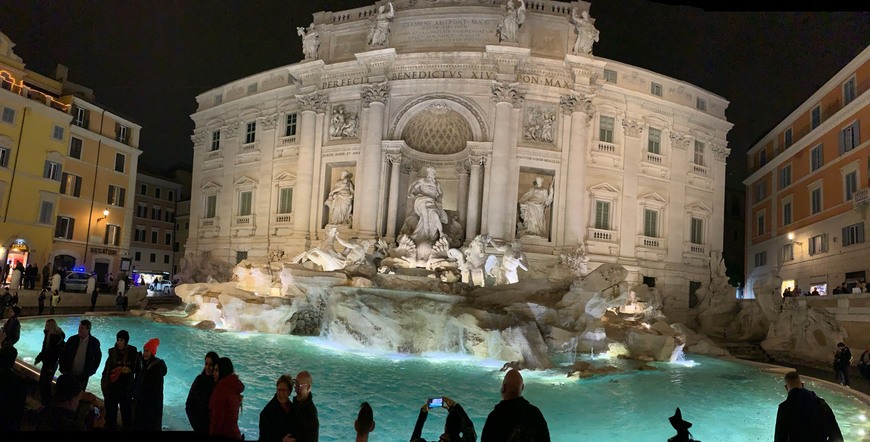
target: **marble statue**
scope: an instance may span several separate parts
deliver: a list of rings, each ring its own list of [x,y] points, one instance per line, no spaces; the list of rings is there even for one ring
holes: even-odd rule
[[[485,246],[490,240],[489,236],[481,235],[477,235],[464,250],[464,264],[468,274],[468,280],[462,281],[475,286],[485,286],[485,266],[487,257],[485,253]]]
[[[498,26],[497,31],[499,42],[517,43],[518,28],[523,24],[525,17],[525,4],[523,0],[519,0],[520,6],[516,9],[512,0],[508,0],[504,8],[504,13],[502,21]]]
[[[306,60],[313,60],[318,58],[318,52],[320,43],[319,36],[314,27],[314,23],[311,23],[306,33],[305,27],[297,27],[297,34],[302,37],[302,42],[304,58]]]
[[[352,138],[357,136],[358,122],[358,117],[356,114],[346,111],[344,105],[338,105],[333,108],[333,114],[330,129],[330,135],[335,138]]]
[[[341,270],[349,265],[361,263],[365,260],[367,250],[371,244],[368,240],[364,240],[356,242],[350,242],[342,240],[338,233],[337,227],[334,226],[328,229],[327,234],[319,247],[315,247],[298,255],[291,259],[292,263],[303,263],[307,261],[313,262],[321,267],[323,271],[330,271]],[[335,248],[336,241],[346,249],[340,254]]]
[[[575,7],[572,11],[572,23],[574,23],[577,35],[572,53],[576,55],[581,54],[591,54],[594,43],[599,41],[599,36],[600,32],[595,28],[587,10],[582,12],[579,18]]]
[[[495,256],[490,256],[487,260],[486,266],[487,274],[496,279],[495,285],[513,284],[519,282],[517,268],[527,271],[529,270],[526,264],[527,259],[522,250],[522,242],[517,240],[501,245],[496,244],[490,237],[488,242],[498,251],[503,253],[500,263]]]
[[[443,190],[435,177],[436,171],[432,166],[426,168],[426,176],[418,179],[411,185],[408,191],[408,198],[414,198],[413,208],[415,213],[419,219],[410,237],[418,246],[423,242],[434,242],[443,234],[444,225],[450,221],[442,206]]]
[[[529,236],[535,236],[543,238],[548,238],[548,230],[546,212],[547,208],[550,207],[553,201],[554,186],[554,180],[551,180],[550,188],[546,190],[542,187],[544,181],[543,177],[538,176],[534,178],[532,187],[519,199],[519,216],[521,220],[517,233],[518,237]]]
[[[387,41],[389,33],[389,26],[394,14],[394,8],[392,2],[389,2],[387,6],[389,6],[389,12],[385,12],[385,5],[379,7],[375,22],[372,24],[368,38],[368,45],[375,47],[384,46]]]
[[[588,274],[588,267],[589,257],[587,252],[587,248],[585,244],[579,244],[575,249],[575,250],[567,254],[561,254],[560,256],[562,263],[570,269],[575,276],[584,277]]]
[[[352,213],[354,194],[354,184],[351,180],[352,174],[346,170],[341,172],[341,176],[339,180],[335,182],[324,204],[329,207],[329,225],[345,225],[350,226],[352,222]]]

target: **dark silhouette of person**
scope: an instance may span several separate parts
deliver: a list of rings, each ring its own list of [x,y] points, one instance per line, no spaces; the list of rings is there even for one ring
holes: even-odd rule
[[[488,416],[481,435],[481,442],[501,442],[509,440],[533,440],[537,442],[550,442],[550,437],[547,422],[538,408],[528,402],[522,395],[524,385],[522,376],[518,370],[510,368],[505,375],[501,389],[502,401],[495,406]]]
[[[206,354],[205,358],[203,371],[196,377],[190,389],[185,406],[185,410],[189,421],[194,432],[202,434],[209,434],[210,419],[209,412],[209,402],[215,386],[214,370],[218,362],[219,358],[217,353],[211,351]]]
[[[779,405],[777,413],[774,442],[813,441],[831,441],[842,442],[843,438],[835,417],[829,405],[812,391],[805,389],[798,372],[790,372],[785,375],[785,388],[788,393],[787,399]]]

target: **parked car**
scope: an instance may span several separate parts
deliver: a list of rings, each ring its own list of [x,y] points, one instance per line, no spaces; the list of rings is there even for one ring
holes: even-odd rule
[[[90,273],[75,271],[67,271],[64,276],[62,282],[62,291],[69,292],[78,291],[83,292],[87,292],[87,282],[90,277]]]
[[[162,280],[157,280],[148,285],[148,290],[150,291],[159,292],[168,294],[173,293],[174,287],[174,283],[170,280],[166,280],[160,279]]]

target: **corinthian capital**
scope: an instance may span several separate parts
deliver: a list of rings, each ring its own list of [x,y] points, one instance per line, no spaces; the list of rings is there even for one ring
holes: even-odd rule
[[[362,86],[361,96],[364,108],[368,108],[372,102],[386,103],[389,93],[389,86],[386,81],[383,82],[370,84]]]
[[[328,100],[326,96],[317,92],[312,92],[312,93],[296,96],[299,109],[302,111],[313,111],[317,113],[324,113],[326,109]]]
[[[669,136],[671,140],[673,147],[681,150],[685,150],[689,147],[692,142],[692,138],[688,135],[677,132],[672,131]]]
[[[712,150],[715,156],[716,160],[723,162],[725,162],[730,154],[731,149],[726,147],[725,145],[721,145],[715,142],[712,146]]]
[[[635,120],[623,119],[622,122],[623,127],[627,136],[634,138],[639,138],[643,130],[643,124]]]
[[[491,99],[496,102],[506,102],[511,104],[514,106],[520,106],[524,101],[524,97],[519,91],[517,83],[501,82],[495,81],[492,86],[492,95]]]

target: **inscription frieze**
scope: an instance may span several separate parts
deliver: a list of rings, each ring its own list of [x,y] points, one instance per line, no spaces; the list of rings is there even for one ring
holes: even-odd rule
[[[459,45],[480,46],[499,43],[494,31],[500,22],[498,18],[462,17],[443,17],[445,18],[411,19],[394,22],[391,28],[391,45],[398,47],[416,47],[451,46]]]

